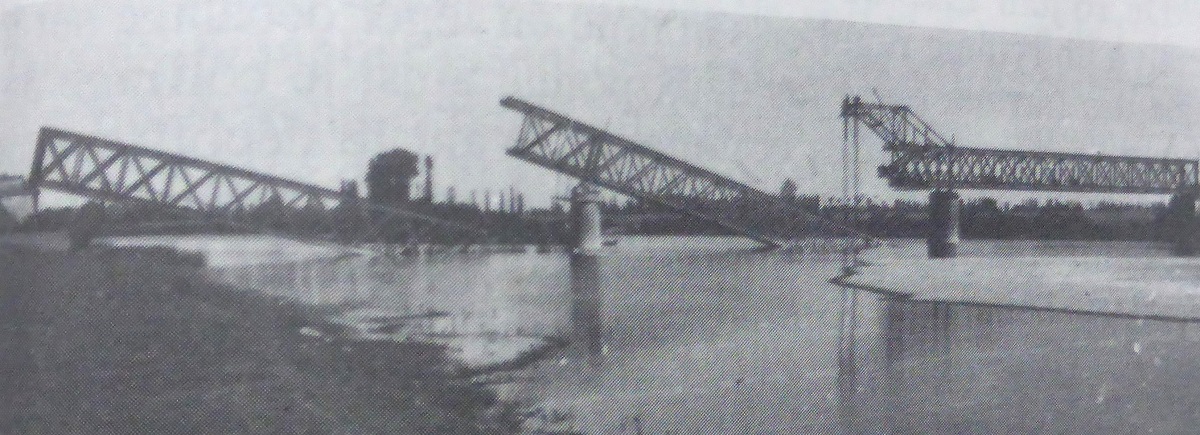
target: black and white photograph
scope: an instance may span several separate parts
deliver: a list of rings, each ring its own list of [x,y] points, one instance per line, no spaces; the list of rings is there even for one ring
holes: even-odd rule
[[[1200,2],[1100,0],[961,2],[946,0],[194,0],[0,0],[0,435],[47,434],[1197,434],[1200,426]]]

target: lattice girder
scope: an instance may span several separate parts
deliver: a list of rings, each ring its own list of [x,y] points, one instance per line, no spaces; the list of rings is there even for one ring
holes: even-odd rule
[[[781,246],[791,239],[814,235],[864,237],[862,233],[830,222],[779,198],[605,131],[510,96],[501,101],[502,106],[522,113],[525,117],[515,145],[507,151],[509,155],[626,195],[663,206],[714,223],[731,231],[771,246]]]
[[[46,188],[100,200],[138,203],[192,211],[202,217],[243,223],[268,222],[275,228],[283,227],[285,231],[326,234],[336,232],[344,216],[330,212],[340,208],[353,208],[358,215],[374,209],[371,214],[387,218],[373,222],[375,227],[403,222],[407,225],[427,225],[478,234],[483,231],[473,226],[394,207],[364,206],[365,201],[331,189],[238,168],[96,137],[50,128],[43,128],[40,133],[28,183],[32,189]]]
[[[879,175],[888,180],[891,187],[903,190],[920,190],[938,188],[1000,190],[1166,194],[1195,190],[1200,185],[1197,160],[990,149],[958,146],[937,132],[907,106],[866,103],[856,98],[843,101],[842,116],[854,119],[866,126],[881,139],[891,161],[879,167]]]

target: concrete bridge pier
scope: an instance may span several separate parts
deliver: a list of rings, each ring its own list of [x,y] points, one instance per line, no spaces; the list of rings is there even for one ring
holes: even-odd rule
[[[572,190],[571,196],[572,252],[581,255],[594,255],[599,252],[603,245],[601,213],[599,205],[600,197],[598,188],[588,183],[581,183]]]
[[[1178,256],[1195,256],[1200,246],[1197,240],[1197,212],[1196,204],[1198,193],[1190,190],[1173,194],[1168,204],[1167,214],[1164,224],[1167,235],[1172,244],[1172,252]]]
[[[959,221],[961,202],[959,195],[953,190],[935,190],[930,193],[928,209],[929,225],[927,240],[928,254],[929,258],[951,258],[956,257],[960,238],[960,228]]]

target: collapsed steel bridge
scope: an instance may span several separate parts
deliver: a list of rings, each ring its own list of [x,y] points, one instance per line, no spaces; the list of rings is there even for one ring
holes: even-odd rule
[[[520,99],[508,97],[499,102],[502,106],[522,113],[524,118],[516,144],[506,152],[514,157],[635,198],[660,205],[714,224],[772,247],[784,246],[794,239],[811,236],[868,238],[866,234],[821,218],[798,205],[616,135]]]
[[[34,160],[25,188],[35,193],[40,189],[49,189],[99,200],[141,204],[192,211],[202,217],[237,223],[270,222],[284,233],[332,234],[344,228],[345,221],[363,217],[370,221],[347,240],[353,242],[366,240],[386,225],[407,225],[417,230],[446,229],[470,236],[483,235],[484,231],[478,227],[410,210],[366,204],[361,198],[339,191],[265,174],[134,145],[52,128],[44,128],[39,132]]]

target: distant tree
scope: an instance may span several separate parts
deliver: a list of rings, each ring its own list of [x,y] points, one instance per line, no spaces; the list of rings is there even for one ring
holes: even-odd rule
[[[816,211],[820,209],[821,199],[819,195],[811,194],[807,194],[805,195],[798,195],[792,200],[794,204],[803,209],[812,211]]]
[[[260,203],[256,205],[248,212],[251,224],[275,230],[283,230],[289,228],[288,215],[288,208],[281,197],[277,194],[273,193]]]
[[[420,160],[418,155],[407,150],[397,148],[377,155],[369,162],[366,178],[368,199],[371,203],[384,205],[401,203],[410,201],[410,190],[412,179],[420,173],[418,167]]]
[[[342,181],[341,190],[342,198],[332,211],[335,221],[335,234],[338,239],[344,241],[352,241],[362,230],[366,223],[363,209],[360,200],[357,183],[352,180]]]
[[[1055,201],[1040,208],[1038,214],[1034,217],[1037,221],[1035,229],[1034,237],[1047,240],[1062,239],[1096,239],[1104,236],[1092,219],[1085,215],[1081,204],[1073,202],[1061,202]]]
[[[94,201],[90,201],[78,209],[72,218],[67,231],[71,249],[78,250],[89,246],[94,238],[99,235],[104,225],[105,219],[105,209],[103,205]]]
[[[340,192],[344,198],[358,198],[359,196],[358,183],[354,180],[342,180],[340,188]]]
[[[986,197],[966,202],[961,211],[960,223],[963,236],[973,238],[998,238],[1002,239],[1011,238],[1015,235],[1015,231],[1011,226],[1007,218],[994,198]]]
[[[780,196],[784,201],[791,202],[795,201],[797,192],[797,184],[793,180],[789,178],[784,181],[780,189]]]
[[[18,220],[7,208],[3,202],[0,202],[0,231],[9,232],[18,224]]]

